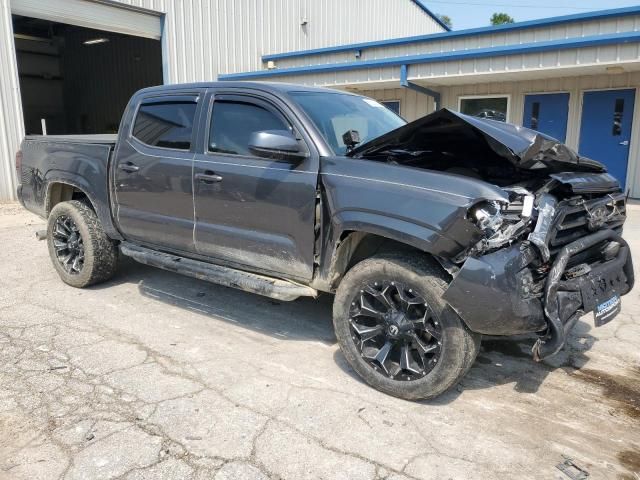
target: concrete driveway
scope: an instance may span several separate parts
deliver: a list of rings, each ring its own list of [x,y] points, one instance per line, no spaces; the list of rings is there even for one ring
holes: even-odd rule
[[[331,297],[282,303],[123,261],[118,277],[107,284],[81,291],[62,284],[50,264],[45,243],[36,241],[33,233],[45,223],[13,204],[0,208],[0,478],[23,479],[263,479],[267,478],[300,479],[567,479],[556,467],[567,456],[597,479],[640,479],[640,301],[637,290],[623,299],[623,313],[610,324],[595,330],[589,316],[578,324],[565,351],[547,364],[534,364],[529,357],[532,336],[512,340],[486,339],[476,365],[458,388],[434,401],[413,403],[386,396],[361,383],[346,364],[337,347],[331,328]],[[640,259],[640,208],[633,207],[627,235]]]

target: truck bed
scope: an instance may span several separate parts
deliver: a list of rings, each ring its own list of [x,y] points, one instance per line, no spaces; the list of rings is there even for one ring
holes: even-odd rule
[[[35,213],[44,217],[48,214],[46,197],[52,185],[61,184],[73,187],[85,193],[93,205],[99,218],[107,230],[111,226],[108,185],[110,156],[116,145],[117,135],[30,135],[22,142],[21,151],[22,158],[20,180],[18,195],[25,207]],[[73,195],[67,190],[66,195]]]

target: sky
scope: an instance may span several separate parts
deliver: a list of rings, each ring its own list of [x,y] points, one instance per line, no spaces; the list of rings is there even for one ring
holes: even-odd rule
[[[598,10],[639,5],[640,0],[627,1],[623,0],[519,0],[423,0],[424,4],[434,13],[448,15],[452,20],[454,30],[459,30],[490,25],[489,19],[494,12],[503,12],[508,14],[517,21],[529,20],[581,13]]]

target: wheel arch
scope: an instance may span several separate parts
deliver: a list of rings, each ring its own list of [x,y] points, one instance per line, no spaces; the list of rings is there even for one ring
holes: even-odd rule
[[[108,199],[101,199],[88,182],[83,178],[79,176],[57,175],[51,175],[46,180],[46,187],[44,201],[44,211],[45,217],[48,217],[53,208],[59,203],[71,200],[85,200],[94,211],[102,224],[105,231],[109,237],[115,240],[123,240],[115,226],[112,219]]]
[[[349,228],[341,230],[333,246],[329,271],[329,286],[332,291],[336,289],[344,276],[352,267],[361,261],[380,253],[400,252],[409,253],[433,259],[437,265],[441,266],[438,253],[443,253],[433,243],[417,237],[406,232],[393,230],[376,225],[358,225],[357,228]]]

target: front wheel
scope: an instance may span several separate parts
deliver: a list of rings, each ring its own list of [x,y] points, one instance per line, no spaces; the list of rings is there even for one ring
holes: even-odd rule
[[[468,330],[459,316],[441,298],[447,286],[446,277],[438,265],[426,258],[404,254],[371,257],[357,264],[343,278],[336,293],[333,312],[334,327],[340,347],[347,361],[366,382],[377,389],[391,395],[410,400],[434,398],[457,384],[474,362],[480,346],[480,336]]]
[[[105,281],[112,277],[116,271],[118,252],[116,245],[108,237],[94,211],[86,204],[80,201],[75,200],[58,203],[52,210],[48,218],[47,239],[50,257],[54,266],[62,280],[69,285],[80,288]]]

